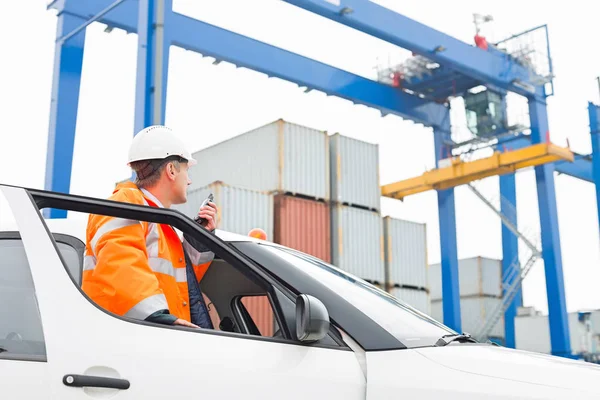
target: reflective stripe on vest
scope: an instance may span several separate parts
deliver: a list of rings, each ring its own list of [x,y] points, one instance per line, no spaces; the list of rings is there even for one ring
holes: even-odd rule
[[[168,275],[173,276],[177,282],[187,282],[186,272],[185,268],[174,268],[170,261],[162,258],[149,258],[149,264],[152,270],[156,273],[160,273]]]
[[[93,270],[95,268],[96,264],[96,257],[94,256],[86,255],[84,258],[83,267],[83,271]]]
[[[146,244],[148,255],[148,263],[153,272],[160,273],[172,276],[178,282],[187,282],[187,277],[185,268],[175,268],[170,260],[158,257],[158,243],[159,239],[158,226],[152,222],[149,226],[149,232],[146,238]],[[139,221],[128,220],[116,218],[105,223],[99,228],[91,242],[94,253],[97,252],[95,248],[98,241],[102,236],[114,230],[133,225]],[[83,271],[93,270],[96,265],[96,257],[88,255],[84,257]]]
[[[168,309],[168,306],[166,298],[163,294],[157,294],[148,297],[142,300],[126,312],[124,316],[136,319],[144,320],[158,310]]]
[[[90,242],[92,252],[96,255],[96,246],[99,239],[104,235],[115,230],[141,223],[139,221],[117,218],[113,218],[102,225],[96,232],[94,236]]]

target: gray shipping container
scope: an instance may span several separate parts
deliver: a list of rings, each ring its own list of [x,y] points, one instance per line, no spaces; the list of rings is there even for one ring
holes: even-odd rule
[[[349,272],[358,277],[383,285],[385,281],[385,275],[382,220],[379,213],[337,204],[331,206],[331,223],[332,263],[341,269]]]
[[[429,290],[427,250],[426,229],[425,224],[385,217],[383,220],[386,278],[387,283],[391,286],[398,284],[412,286]]]
[[[232,186],[219,182],[214,182],[208,186],[188,191],[188,201],[184,204],[172,207],[192,218],[196,216],[200,206],[209,194],[213,193],[215,203],[218,209],[217,229],[224,230],[243,235],[247,235],[251,229],[256,228],[263,229],[267,235],[267,241],[273,241],[274,195]]]
[[[499,305],[502,301],[501,298],[487,297],[467,297],[460,299],[461,315],[462,331],[475,335],[482,324]],[[443,323],[443,302],[440,300],[431,300],[431,317]],[[487,337],[494,338],[504,338],[505,334],[504,327],[504,317],[502,316]]]
[[[535,315],[531,316],[519,316],[515,318],[515,328],[516,348],[522,350],[537,352],[547,354],[551,354],[551,347],[549,321],[547,315]],[[572,312],[568,314],[568,321],[571,350],[573,354],[579,354],[587,352],[598,352],[600,345],[598,338],[600,334],[600,326],[597,322],[600,317],[600,311],[592,311],[592,321],[589,332],[584,323],[579,321],[577,312]]]
[[[414,308],[423,313],[429,315],[431,314],[431,303],[429,294],[427,291],[407,288],[394,287],[390,289],[390,294],[407,303]]]
[[[466,259],[459,260],[459,288],[460,296],[502,296],[501,284],[502,274],[502,261],[498,260],[480,257],[475,257]],[[442,289],[441,264],[434,264],[429,267],[429,278],[430,290],[432,301],[442,299]]]
[[[191,189],[204,186],[214,181],[222,181],[238,187],[265,192],[277,192],[308,196],[314,198],[328,200],[330,196],[329,179],[329,164],[328,135],[324,132],[279,120],[197,152],[193,154],[198,163],[190,169],[192,182]]]
[[[343,136],[339,134],[330,136],[330,150],[331,194],[333,201],[346,204],[364,207],[369,209],[380,210],[381,191],[379,181],[379,162],[378,145],[368,143]]]

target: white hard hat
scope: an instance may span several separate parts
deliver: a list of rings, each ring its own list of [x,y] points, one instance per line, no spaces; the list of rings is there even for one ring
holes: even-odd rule
[[[137,161],[155,159],[163,159],[172,156],[178,156],[186,160],[190,166],[196,164],[196,161],[187,149],[182,140],[178,138],[170,128],[160,125],[155,125],[144,128],[136,134],[130,147],[128,159],[128,165],[133,162]]]

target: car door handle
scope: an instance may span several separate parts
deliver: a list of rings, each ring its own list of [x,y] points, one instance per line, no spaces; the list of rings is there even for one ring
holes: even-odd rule
[[[127,390],[130,386],[130,381],[123,379],[95,376],[84,375],[68,374],[63,377],[63,382],[66,386],[75,387],[89,387],[112,388],[116,389]]]

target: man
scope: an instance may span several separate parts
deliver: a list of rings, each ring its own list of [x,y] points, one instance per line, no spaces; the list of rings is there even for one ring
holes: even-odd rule
[[[185,235],[183,242],[176,231],[168,225],[96,215],[90,215],[86,233],[86,252],[82,282],[82,288],[90,298],[103,308],[118,315],[164,324],[194,327],[213,328],[200,288],[199,283],[215,255],[195,242],[193,246]],[[168,208],[175,204],[185,203],[187,199],[187,186],[191,183],[187,169],[196,163],[181,141],[169,128],[162,126],[151,126],[139,132],[134,138],[130,148],[128,165],[137,173],[135,183],[127,181],[118,185],[109,199],[134,204]],[[213,202],[199,210],[198,217],[204,219],[202,225],[212,233],[216,227],[215,218],[217,210]]]

